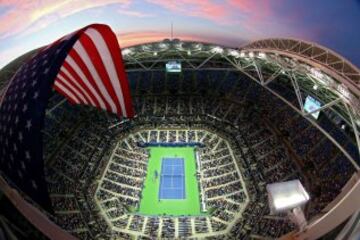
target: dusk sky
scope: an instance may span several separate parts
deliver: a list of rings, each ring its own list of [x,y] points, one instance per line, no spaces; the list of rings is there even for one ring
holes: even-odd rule
[[[170,37],[170,31],[171,21],[174,25],[174,37],[186,40],[197,40],[221,44],[232,47],[237,47],[254,40],[273,37],[286,37],[297,38],[318,43],[327,47],[339,53],[359,67],[360,63],[360,0],[222,0],[112,0],[66,0],[62,1],[50,0],[0,0],[0,69],[15,58],[30,50],[50,43],[60,37],[77,29],[92,23],[106,23],[117,33],[121,48],[139,43],[157,41]]]

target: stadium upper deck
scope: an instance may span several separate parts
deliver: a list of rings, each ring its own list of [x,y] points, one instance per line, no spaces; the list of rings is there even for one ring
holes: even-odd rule
[[[360,70],[350,63],[330,50],[314,44],[296,40],[286,39],[271,39],[258,41],[237,49],[229,49],[225,47],[211,44],[194,42],[184,42],[176,40],[165,40],[161,42],[145,44],[124,49],[123,54],[128,72],[151,71],[163,69],[166,62],[173,60],[181,61],[182,69],[199,71],[214,70],[235,70],[247,77],[248,81],[254,81],[279,98],[300,114],[317,128],[341,150],[358,172],[359,170],[359,148],[360,144],[359,137],[360,114],[359,101],[360,90],[359,86],[360,76]],[[356,153],[342,145],[341,141],[311,115],[319,110],[339,126],[357,145]],[[311,230],[301,236],[309,236],[309,234],[322,234],[332,227],[322,228],[322,232],[318,231],[319,225],[330,221],[335,218],[344,219],[347,212],[342,215],[337,212],[343,206],[335,206],[334,211],[330,211],[321,219],[313,223]],[[0,72],[7,77],[0,77],[0,86],[4,86],[4,80],[16,71],[18,65],[15,61],[13,67],[4,68],[5,72]],[[308,96],[315,98],[321,105],[310,111],[306,109],[305,103]],[[348,186],[347,193],[349,202],[352,195],[359,191],[359,180]],[[297,101],[290,101],[292,96],[296,96]],[[20,63],[24,59],[18,59]],[[346,206],[346,201],[342,204]]]

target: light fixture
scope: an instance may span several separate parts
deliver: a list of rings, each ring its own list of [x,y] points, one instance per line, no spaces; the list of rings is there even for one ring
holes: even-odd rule
[[[230,55],[236,58],[240,57],[240,55],[238,51],[236,50],[231,50],[229,51],[229,55]]]
[[[313,68],[311,68],[310,71],[312,75],[318,79],[323,79],[324,75],[323,74],[320,70]]]
[[[158,53],[156,51],[152,54],[155,56],[157,56]]]
[[[309,195],[302,185],[300,181],[298,179],[284,182],[279,182],[267,184],[266,188],[268,193],[269,201],[269,205],[271,213],[276,213],[285,212],[300,206],[304,206],[306,202],[310,199]]]
[[[316,84],[314,84],[313,89],[316,91],[318,89],[318,85]]]
[[[211,52],[216,53],[222,53],[224,51],[220,46],[219,48],[218,46],[213,48],[212,47]]]
[[[187,55],[191,56],[189,55],[191,55],[191,51],[189,50],[187,51]]]
[[[342,99],[349,100],[350,98],[350,93],[346,86],[343,84],[338,84],[337,87],[338,92],[342,95],[340,96],[344,98]]]
[[[259,52],[258,54],[259,58],[263,58],[262,59],[266,58],[266,54],[262,52]]]
[[[358,126],[360,126],[360,120],[359,119],[355,119],[357,120],[355,121]]]
[[[254,53],[252,52],[250,52],[249,55],[249,57],[253,58],[254,57]]]
[[[122,55],[125,56],[129,55],[131,52],[131,50],[129,49],[126,49],[122,50]]]

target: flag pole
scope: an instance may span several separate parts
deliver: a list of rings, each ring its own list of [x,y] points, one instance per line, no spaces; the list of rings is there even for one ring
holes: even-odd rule
[[[173,40],[173,22],[171,22],[171,40]]]

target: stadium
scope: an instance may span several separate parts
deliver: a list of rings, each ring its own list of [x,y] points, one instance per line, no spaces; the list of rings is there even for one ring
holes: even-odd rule
[[[135,115],[131,120],[88,106],[74,105],[54,90],[47,105],[42,131],[45,177],[53,213],[41,211],[47,218],[69,234],[79,239],[326,239],[353,234],[359,218],[359,146],[359,90],[360,70],[333,51],[313,43],[292,39],[267,39],[253,42],[238,48],[230,48],[209,43],[166,39],[162,41],[136,45],[121,50],[129,83]],[[299,228],[285,212],[275,214],[270,211],[267,184],[299,180],[309,195],[309,200],[302,210],[307,221],[305,228]],[[21,239],[47,239],[46,226],[42,228],[23,217],[25,210],[14,207],[4,186],[12,183],[1,183],[4,194],[0,199],[3,208],[12,209],[6,215],[8,229]],[[35,50],[11,62],[0,73],[0,87],[4,94],[7,82],[15,72],[39,50]],[[32,201],[18,190],[27,201]]]

